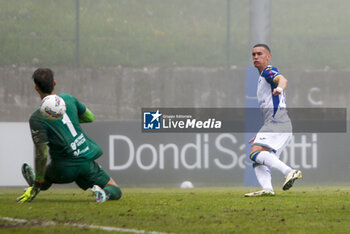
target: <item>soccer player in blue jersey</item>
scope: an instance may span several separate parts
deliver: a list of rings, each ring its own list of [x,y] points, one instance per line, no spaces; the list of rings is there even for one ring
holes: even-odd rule
[[[122,194],[120,188],[113,179],[109,176],[105,170],[94,161],[103,154],[101,147],[93,140],[86,136],[79,123],[86,123],[94,121],[94,116],[90,110],[73,96],[65,93],[58,95],[65,100],[66,106],[66,112],[62,118],[55,121],[45,119],[41,114],[39,108],[33,113],[29,121],[33,140],[35,147],[35,174],[27,162],[22,165],[22,173],[30,187],[26,191],[23,195],[16,199],[19,202],[25,202],[32,201],[41,190],[47,190],[53,183],[57,183],[61,184],[75,182],[78,186],[84,190],[92,188],[96,195],[96,202],[102,202],[109,200],[119,200]],[[35,84],[35,88],[42,100],[47,95],[55,94],[54,89],[56,83],[53,72],[49,69],[45,68],[39,68],[34,72],[32,77]],[[51,158],[50,164],[46,165],[49,153]]]
[[[287,190],[291,188],[296,180],[302,177],[301,170],[295,170],[291,168],[279,159],[280,154],[289,142],[292,136],[292,126],[286,109],[285,90],[287,86],[287,79],[274,67],[270,65],[271,53],[270,48],[265,44],[256,44],[252,50],[252,54],[254,66],[258,69],[260,75],[258,81],[257,96],[260,109],[264,119],[264,124],[254,138],[249,141],[252,145],[250,159],[252,160],[255,173],[262,190],[255,192],[245,194],[246,197],[274,195],[274,192],[271,181],[271,173],[270,168],[279,170],[285,177],[285,181],[283,185],[283,190]]]

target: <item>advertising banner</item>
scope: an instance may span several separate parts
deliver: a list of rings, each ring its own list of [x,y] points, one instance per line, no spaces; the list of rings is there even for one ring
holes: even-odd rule
[[[85,126],[88,135],[97,141],[103,148],[104,154],[98,161],[119,184],[126,186],[152,186],[175,185],[179,184],[183,181],[188,180],[198,185],[218,186],[227,184],[243,186],[246,167],[251,167],[251,163],[247,160],[246,149],[246,143],[244,139],[244,133],[142,133],[139,122],[100,122]],[[281,155],[281,160],[285,162],[292,167],[303,171],[304,178],[303,182],[308,185],[315,184],[347,183],[350,164],[347,159],[349,151],[346,146],[350,138],[349,134],[345,133],[295,133],[290,143]],[[274,183],[280,183],[285,179],[278,171],[273,171],[274,177]]]
[[[97,160],[104,169],[123,187],[178,186],[184,181],[189,180],[196,186],[244,186],[245,169],[251,167],[246,151],[245,133],[143,133],[140,127],[140,122],[120,122],[99,122],[82,125],[88,136],[97,141],[105,153]],[[303,179],[297,183],[307,185],[327,185],[349,183],[350,162],[348,158],[350,154],[349,146],[350,138],[348,133],[300,133],[293,134],[293,139],[281,155],[281,159],[293,168],[303,170]],[[1,168],[0,186],[11,186],[26,185],[19,169],[24,161],[33,165],[34,151],[28,123],[0,123],[1,148],[0,154]],[[278,171],[273,171],[273,182],[277,186],[283,182],[284,178]]]

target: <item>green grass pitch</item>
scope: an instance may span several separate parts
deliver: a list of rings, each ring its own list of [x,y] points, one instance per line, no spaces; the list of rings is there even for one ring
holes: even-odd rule
[[[288,191],[276,191],[276,197],[265,197],[245,198],[242,194],[255,190],[255,188],[241,188],[241,187],[180,189],[174,188],[147,188],[143,189],[129,188],[123,190],[123,196],[121,200],[107,202],[99,204],[95,202],[91,192],[77,189],[70,189],[54,188],[48,191],[42,191],[32,203],[17,204],[14,199],[23,193],[23,189],[0,188],[0,233],[65,233],[69,232],[102,233],[107,231],[81,226],[77,227],[69,224],[95,225],[138,230],[148,232],[185,233],[295,233],[348,233],[350,229],[350,186],[341,187],[296,187]],[[28,220],[24,222],[4,220],[3,217]]]

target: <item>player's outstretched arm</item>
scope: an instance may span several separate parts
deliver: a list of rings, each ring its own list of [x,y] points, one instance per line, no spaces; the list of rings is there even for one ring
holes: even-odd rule
[[[40,191],[40,186],[44,181],[44,177],[46,169],[46,165],[48,156],[47,143],[38,143],[40,144],[35,144],[35,178],[34,185],[28,188],[23,195],[17,198],[16,201],[20,203],[27,202],[31,202],[37,195]]]
[[[47,143],[43,143],[39,144],[35,144],[35,182],[41,183],[44,181],[44,177],[46,169],[46,166],[48,155]]]
[[[80,117],[79,115],[79,122],[82,123],[86,123],[93,122],[94,120],[94,115],[87,107],[86,110]]]
[[[286,89],[288,81],[283,75],[279,75],[274,78],[274,83],[277,84],[277,89],[276,87],[273,91],[273,95],[280,95],[283,91],[284,90]]]
[[[256,135],[251,139],[250,139],[248,143],[250,144],[253,143],[256,137]]]

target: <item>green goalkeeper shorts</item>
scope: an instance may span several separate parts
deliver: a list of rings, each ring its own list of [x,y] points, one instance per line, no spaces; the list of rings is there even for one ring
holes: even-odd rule
[[[84,190],[90,188],[94,185],[98,185],[102,188],[107,184],[110,179],[110,177],[106,171],[102,168],[101,168],[99,164],[94,161],[87,161],[74,164],[61,162],[58,163],[52,162],[47,166],[45,176],[45,183],[41,186],[42,191],[48,189],[53,183],[62,184],[75,182],[78,186]]]

